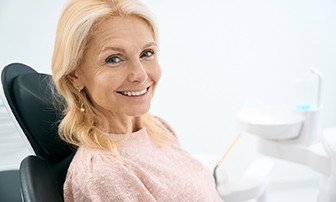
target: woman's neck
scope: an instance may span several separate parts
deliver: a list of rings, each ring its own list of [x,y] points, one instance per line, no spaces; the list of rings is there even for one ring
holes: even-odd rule
[[[120,118],[112,118],[108,119],[109,121],[110,128],[109,133],[118,134],[127,134],[138,131],[139,130],[143,128],[143,122],[141,116],[139,117],[127,117],[122,119]]]

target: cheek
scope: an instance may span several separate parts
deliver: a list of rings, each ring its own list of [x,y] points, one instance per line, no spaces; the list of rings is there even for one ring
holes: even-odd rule
[[[90,81],[87,86],[87,90],[88,90],[90,95],[92,96],[90,97],[96,101],[99,101],[99,99],[103,99],[107,96],[110,95],[116,91],[120,84],[120,82],[117,77],[110,76],[109,74],[103,74],[99,75],[96,75],[94,79],[90,80]]]
[[[158,83],[161,77],[161,73],[162,73],[160,66],[159,65],[155,68],[154,69],[154,70],[152,74],[152,79],[157,83]]]

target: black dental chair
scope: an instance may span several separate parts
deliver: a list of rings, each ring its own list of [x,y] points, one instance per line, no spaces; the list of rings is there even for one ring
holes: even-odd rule
[[[20,190],[19,171],[17,170],[6,170],[0,172],[0,201],[9,202],[18,202],[22,201],[21,199]]]
[[[36,154],[26,157],[21,163],[19,172],[21,188],[21,194],[24,201],[35,202],[56,202],[63,201],[63,185],[68,167],[76,150],[66,143],[59,139],[57,132],[60,119],[62,118],[61,110],[63,101],[58,103],[58,107],[55,107],[55,101],[51,89],[55,87],[50,84],[51,75],[39,73],[25,64],[14,63],[6,66],[3,70],[1,76],[2,85],[9,109],[14,115],[24,134]]]

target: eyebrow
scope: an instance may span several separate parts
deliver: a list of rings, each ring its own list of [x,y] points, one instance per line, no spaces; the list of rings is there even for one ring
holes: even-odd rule
[[[126,52],[125,49],[119,47],[115,47],[107,46],[108,47],[103,47],[100,52],[100,54],[108,50],[113,50],[117,52],[121,52],[124,53]],[[157,43],[153,42],[151,42],[147,43],[147,44],[143,46],[143,49],[153,46],[157,47],[158,46]]]

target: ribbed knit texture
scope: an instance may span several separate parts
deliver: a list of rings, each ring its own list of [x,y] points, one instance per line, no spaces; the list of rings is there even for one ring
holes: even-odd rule
[[[211,202],[222,201],[215,187],[213,178],[211,172],[202,164],[185,151],[176,140],[163,146],[159,146],[150,139],[145,128],[131,134],[129,138],[125,141],[118,143],[118,149],[121,155],[122,161],[116,159],[111,153],[89,148],[83,146],[79,147],[77,152],[69,167],[64,187],[64,197],[66,202],[78,201],[83,202],[89,201],[100,202],[114,201],[133,202],[141,201],[142,202],[162,201],[169,202]],[[162,122],[165,127],[169,127],[166,123]],[[172,132],[171,128],[167,128]],[[111,135],[111,139],[115,135]]]

